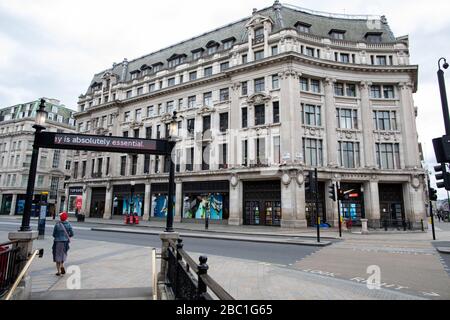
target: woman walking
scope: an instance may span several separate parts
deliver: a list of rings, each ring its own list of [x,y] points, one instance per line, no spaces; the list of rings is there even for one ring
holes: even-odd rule
[[[56,264],[57,271],[56,276],[64,275],[66,272],[64,267],[64,263],[67,257],[67,253],[69,249],[70,238],[73,237],[73,230],[70,224],[67,220],[68,216],[66,212],[62,212],[59,216],[61,221],[55,224],[53,232],[54,241],[52,250],[53,252],[53,260]]]

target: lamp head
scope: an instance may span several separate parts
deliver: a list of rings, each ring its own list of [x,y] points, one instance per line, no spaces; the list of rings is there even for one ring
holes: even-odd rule
[[[443,65],[444,70],[445,69],[448,69],[449,67],[449,63],[445,62]]]
[[[43,127],[45,124],[48,114],[45,110],[45,99],[41,98],[39,108],[36,112],[36,117],[35,121],[36,125]]]

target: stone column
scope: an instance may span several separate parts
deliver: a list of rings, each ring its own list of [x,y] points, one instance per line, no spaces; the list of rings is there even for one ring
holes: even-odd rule
[[[64,207],[64,211],[68,212],[69,196],[70,196],[69,191],[69,186],[67,186],[65,190],[65,196]],[[0,200],[0,205],[1,203],[1,198]]]
[[[368,226],[372,228],[381,228],[381,222],[380,205],[379,198],[378,181],[374,180],[371,180],[364,183],[364,200],[365,218],[368,219]]]
[[[414,229],[420,229],[420,223],[422,218],[426,223],[427,219],[427,211],[425,205],[426,202],[424,190],[424,183],[423,178],[419,178],[418,176],[412,176],[411,181],[403,184],[403,194],[405,210],[405,219],[413,224]],[[425,222],[425,228],[427,225]]]
[[[247,58],[247,62],[252,62],[254,59],[253,43],[254,35],[254,29],[250,27],[248,29],[248,47]]]
[[[326,121],[326,137],[327,153],[326,157],[328,161],[328,167],[334,167],[338,165],[337,158],[337,151],[336,118],[336,110],[334,98],[334,84],[336,81],[336,79],[327,78],[325,81],[325,107],[324,109]]]
[[[300,90],[298,78],[299,74],[295,71],[291,69],[287,69],[282,73],[278,74],[281,80],[280,103],[280,121],[282,125],[280,130],[281,144],[281,156],[282,160],[292,164],[295,159],[296,153],[300,153],[302,149],[302,139],[293,138],[299,136],[296,134],[301,122],[299,109],[300,103],[300,96],[299,94]]]
[[[196,115],[195,119],[195,123],[194,128],[195,126],[194,135],[194,161],[193,170],[196,171],[200,171],[202,166],[202,158],[203,160],[202,153],[202,144],[199,140],[197,143],[197,136],[201,135],[202,133],[202,116],[200,115]]]
[[[105,206],[104,214],[103,219],[111,219],[112,217],[113,211],[112,213],[113,197],[113,186],[109,184],[106,187]]]
[[[12,201],[10,211],[9,215],[10,214],[12,216],[16,215],[15,214],[17,202],[17,195],[15,192],[12,197]]]
[[[420,163],[418,145],[418,138],[415,120],[415,116],[414,105],[412,97],[412,83],[400,83],[400,94],[401,106],[400,110],[401,116],[400,118],[402,131],[402,145],[404,152],[404,156],[405,164],[406,168],[419,168],[421,167]]]
[[[242,181],[239,180],[237,176],[233,175],[230,180],[230,193],[229,206],[230,204],[229,212],[229,216],[228,225],[243,225],[243,186]]]
[[[306,213],[305,208],[306,210],[306,201],[304,183],[304,176],[302,172],[299,172],[295,178],[296,190],[295,194],[296,200],[295,205],[296,203],[296,207],[295,217],[296,221],[295,223],[295,227],[302,228],[307,228]]]
[[[150,217],[151,203],[151,186],[150,182],[146,182],[145,187],[144,207],[143,210],[143,219],[144,221],[148,221]]]
[[[179,223],[180,223],[182,219],[183,203],[182,187],[182,183],[181,180],[176,180],[175,197],[175,211],[174,222]]]
[[[373,119],[372,112],[370,106],[369,90],[370,82],[361,82],[360,86],[361,102],[361,112],[363,135],[363,145],[360,147],[364,149],[365,166],[368,168],[375,168],[376,166],[374,152],[375,145],[374,142],[374,136]]]
[[[1,211],[2,209],[3,199],[3,195],[4,194],[0,193],[0,214],[4,213]],[[0,182],[1,184],[1,180]]]
[[[241,124],[240,119],[241,111],[239,101],[239,94],[241,87],[241,82],[233,83],[230,97],[231,101],[230,112],[230,133],[229,153],[230,166],[232,167],[237,166],[240,160],[238,157],[238,151],[240,147],[241,143],[241,139],[238,134],[239,129]]]
[[[285,172],[282,177],[281,182],[281,197],[282,213],[281,228],[299,228],[306,227],[305,210],[305,202],[304,185],[300,189],[297,181],[303,182],[303,176],[300,177],[295,174],[295,172]]]
[[[264,57],[269,57],[271,52],[270,51],[269,44],[268,44],[270,29],[270,22],[266,21],[265,23],[264,21]]]

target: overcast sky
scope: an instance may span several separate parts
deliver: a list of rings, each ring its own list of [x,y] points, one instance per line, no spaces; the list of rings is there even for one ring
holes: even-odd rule
[[[94,74],[111,67],[114,62],[120,62],[125,58],[131,60],[251,15],[253,8],[261,9],[273,4],[273,0],[244,0],[234,1],[200,0],[181,1],[169,0],[160,1],[138,0],[117,1],[108,0],[0,0],[0,108],[34,100],[42,96],[56,98],[68,107],[76,109],[78,96],[85,92]],[[435,160],[431,139],[445,134],[436,77],[437,61],[442,55],[450,59],[450,0],[380,0],[376,1],[358,0],[348,0],[344,2],[328,0],[286,0],[287,3],[314,10],[341,13],[386,15],[390,26],[396,36],[410,35],[411,63],[419,65],[419,90],[415,97],[415,104],[420,108],[417,122],[420,140],[424,147],[426,160],[431,166]],[[450,69],[445,77],[450,80]]]

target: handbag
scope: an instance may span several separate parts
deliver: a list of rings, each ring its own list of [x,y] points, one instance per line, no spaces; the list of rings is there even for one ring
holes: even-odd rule
[[[59,222],[58,222],[62,227],[64,232],[66,235],[68,239],[68,242],[72,241],[70,239],[70,237],[63,223]]]

